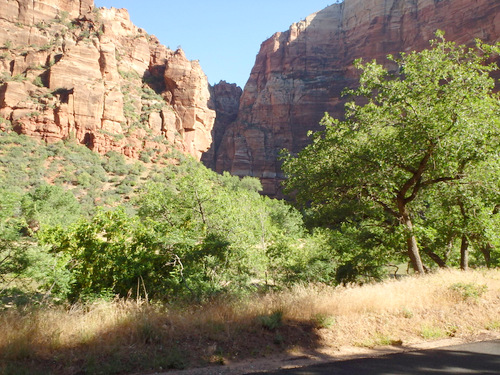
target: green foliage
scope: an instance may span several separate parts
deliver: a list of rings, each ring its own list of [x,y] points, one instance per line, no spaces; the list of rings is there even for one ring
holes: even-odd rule
[[[164,100],[162,96],[155,92],[154,90],[147,86],[143,86],[142,88],[141,99],[146,100],[152,100],[160,102],[164,104]]]
[[[81,208],[77,200],[71,192],[65,190],[61,187],[47,184],[42,184],[26,194],[23,198],[22,203],[23,214],[27,223],[30,228],[63,225],[67,225],[76,221],[81,215]]]
[[[139,74],[136,71],[132,70],[127,71],[119,70],[118,71],[118,72],[123,79],[128,81],[139,80],[141,79]]]
[[[3,48],[9,50],[11,50],[13,48],[13,44],[12,41],[8,40],[4,42]]]
[[[144,235],[142,228],[134,218],[127,215],[122,208],[111,211],[99,210],[90,222],[83,219],[67,229],[58,227],[48,230],[41,237],[42,243],[52,244],[54,251],[70,257],[70,265],[74,281],[71,287],[71,297],[76,298],[97,295],[102,295],[109,291],[115,294],[126,296],[131,289],[135,290],[139,282],[150,282],[149,276],[151,272],[156,271],[162,266],[161,255],[156,253],[153,249],[146,247],[148,242],[138,243],[137,239],[143,239]],[[160,278],[161,274],[155,277]]]
[[[4,287],[18,274],[24,271],[28,267],[27,245],[21,242],[21,238],[20,231],[23,226],[23,221],[21,216],[20,199],[21,195],[2,188],[0,191],[0,288]]]
[[[88,39],[90,36],[90,31],[88,30],[82,30],[79,35],[79,38],[82,39]]]
[[[262,327],[268,330],[273,331],[282,326],[283,320],[283,311],[279,310],[277,310],[267,315],[263,315],[258,317],[258,320]]]
[[[270,284],[279,287],[299,282],[330,282],[334,281],[336,260],[329,246],[330,237],[319,231],[310,236],[304,231],[301,214],[284,202],[263,197],[259,193],[261,186],[259,180],[216,174],[192,159],[177,155],[177,162],[146,167],[139,161],[128,161],[121,155],[113,152],[100,156],[71,141],[45,145],[27,137],[3,131],[0,135],[0,180],[10,193],[2,195],[4,204],[1,232],[2,256],[10,260],[2,263],[3,286],[8,293],[21,286],[20,295],[43,300],[60,298],[87,299],[117,295],[159,300],[176,298],[200,301],[222,294],[244,294]]]
[[[15,303],[26,303],[32,299],[28,293],[36,293],[40,291],[50,291],[53,295],[64,296],[67,292],[71,277],[65,268],[66,263],[60,261],[57,256],[48,253],[47,249],[37,246],[35,238],[29,237],[32,232],[37,229],[33,223],[35,218],[40,221],[37,225],[46,225],[57,223],[57,219],[64,220],[64,218],[58,216],[71,209],[71,205],[64,206],[65,201],[57,198],[57,187],[46,187],[53,190],[49,197],[45,197],[41,189],[31,194],[14,193],[6,190],[0,191],[0,297],[4,302],[11,301]],[[16,298],[7,298],[16,296]]]
[[[36,27],[40,30],[44,30],[48,28],[48,26],[45,22],[41,21],[37,23],[36,22],[35,27]]]
[[[258,184],[241,181],[228,175],[220,176],[190,159],[184,159],[151,175],[133,202],[137,210],[126,210],[123,206],[110,210],[98,209],[90,219],[82,218],[69,226],[55,224],[40,231],[37,236],[43,245],[50,246],[51,252],[66,260],[66,266],[71,272],[70,296],[75,299],[105,294],[160,299],[171,298],[205,299],[223,293],[244,293],[250,289],[250,279],[263,280],[271,261],[282,265],[272,271],[277,280],[289,280],[280,273],[290,272],[287,268],[296,267],[292,273],[305,274],[300,269],[301,247],[299,239],[303,234],[301,216],[285,203],[262,197],[253,189]],[[295,264],[282,261],[290,256],[287,252],[273,254],[271,259],[267,250],[277,243],[295,249]],[[122,158],[110,152],[104,165],[109,171],[126,170]],[[140,181],[129,173],[119,185],[125,193]],[[315,257],[312,242],[308,247],[308,261]],[[287,245],[287,238],[298,246]],[[294,279],[307,279],[304,275]],[[319,272],[315,279],[323,277]]]
[[[322,313],[318,313],[320,314],[316,314],[313,318],[314,323],[317,328],[329,328],[335,325],[336,323],[336,319],[334,316]]]
[[[487,285],[480,285],[473,283],[456,283],[450,286],[450,290],[457,294],[461,299],[465,301],[474,300],[478,300],[488,290]]]
[[[114,151],[110,151],[104,156],[107,158],[103,159],[102,165],[106,172],[116,174],[122,176],[127,174],[130,170],[130,166],[128,166],[123,155],[118,153]]]
[[[500,47],[479,44],[475,50],[444,41],[441,33],[437,33],[439,40],[431,42],[433,48],[419,52],[403,53],[399,59],[388,56],[398,69],[390,72],[375,62],[356,62],[356,67],[362,70],[359,88],[347,92],[357,98],[346,105],[346,119],[341,121],[327,115],[321,120],[326,130],[314,134],[311,144],[296,156],[285,156],[284,169],[289,178],[286,182],[287,192],[295,192],[298,204],[308,208],[309,222],[342,232],[351,230],[355,252],[349,252],[351,257],[357,253],[359,257],[346,265],[346,274],[374,273],[369,269],[356,268],[367,250],[370,254],[369,261],[377,268],[378,259],[399,261],[401,253],[406,252],[415,271],[424,272],[418,240],[429,243],[426,253],[433,257],[437,237],[444,244],[450,208],[464,206],[464,212],[453,216],[453,224],[460,228],[457,232],[471,237],[481,232],[476,229],[472,231],[470,224],[489,227],[493,224],[486,216],[465,223],[465,217],[473,217],[472,212],[484,209],[491,215],[498,203],[498,181],[487,176],[492,169],[497,177],[499,168],[498,150],[500,130],[500,102],[498,94],[493,92],[494,81],[489,74],[496,69],[496,65],[487,63],[490,56],[499,52]]]
[[[69,14],[67,11],[60,11],[58,15],[57,14],[56,22],[60,23],[65,24],[67,23],[70,15]]]
[[[442,338],[447,336],[447,333],[442,329],[438,327],[428,324],[422,326],[421,331],[421,335],[424,339],[429,340],[434,340]]]
[[[38,76],[33,80],[33,84],[38,87],[44,87],[44,85],[41,77],[39,76]]]
[[[46,51],[50,50],[53,46],[53,44],[52,43],[48,43],[39,47],[39,51]]]

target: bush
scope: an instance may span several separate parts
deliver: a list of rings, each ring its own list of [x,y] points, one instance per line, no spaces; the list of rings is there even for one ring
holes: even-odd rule
[[[283,320],[283,311],[279,310],[273,312],[268,315],[258,316],[258,320],[262,327],[268,330],[273,331],[282,326]]]
[[[480,285],[473,283],[456,283],[450,286],[450,290],[455,293],[458,297],[464,301],[475,301],[479,299],[488,290],[487,285]]]

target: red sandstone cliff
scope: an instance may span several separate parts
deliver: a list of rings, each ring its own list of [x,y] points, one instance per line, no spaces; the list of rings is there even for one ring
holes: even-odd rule
[[[15,131],[40,138],[50,142],[72,137],[99,153],[115,150],[131,157],[138,157],[141,152],[165,151],[175,148],[199,158],[211,145],[211,132],[216,112],[209,108],[210,94],[207,79],[197,61],[188,61],[181,50],[173,51],[161,45],[156,38],[133,25],[125,9],[95,9],[92,0],[15,0],[0,0],[0,96],[0,128],[13,127]]]
[[[356,74],[352,67],[353,60],[360,57],[382,61],[387,54],[425,48],[437,29],[445,30],[447,39],[466,44],[473,43],[476,37],[488,42],[500,41],[500,0],[346,0],[341,4],[336,4],[309,16],[303,21],[293,24],[288,31],[276,34],[263,43],[242,96],[237,120],[227,129],[215,155],[217,172],[226,170],[241,176],[251,175],[262,179],[265,194],[274,195],[279,192],[282,176],[278,159],[279,150],[285,148],[295,152],[306,146],[308,131],[318,129],[318,123],[325,111],[340,117],[343,112],[343,103],[339,95],[345,87],[356,85]]]
[[[226,131],[236,119],[238,114],[240,100],[242,93],[242,89],[235,84],[232,84],[222,81],[212,87],[211,88],[212,106],[216,112],[216,118],[212,132],[212,144],[209,150],[202,155],[201,161],[208,167],[215,170],[216,162],[215,156],[218,154],[222,139]]]

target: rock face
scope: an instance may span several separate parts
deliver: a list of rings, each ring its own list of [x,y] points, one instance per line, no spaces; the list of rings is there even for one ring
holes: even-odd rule
[[[215,170],[216,162],[215,155],[217,154],[223,137],[228,127],[236,120],[238,113],[240,100],[242,93],[242,89],[235,84],[231,84],[221,80],[219,83],[211,87],[211,92],[212,106],[215,110],[217,114],[213,129],[212,130],[212,144],[209,150],[202,155],[202,162],[208,167]]]
[[[280,195],[280,182],[283,178],[278,157],[280,150],[284,148],[297,152],[308,143],[308,130],[318,130],[318,123],[326,111],[339,118],[343,113],[342,90],[348,86],[354,86],[357,81],[356,73],[351,65],[355,58],[376,59],[383,62],[387,54],[426,48],[437,29],[443,30],[447,39],[463,44],[472,44],[477,37],[490,43],[500,41],[500,0],[346,0],[340,4],[334,4],[292,25],[288,31],[277,33],[263,43],[242,96],[237,120],[228,127],[215,153],[215,169],[219,172],[228,171],[235,175],[259,177],[263,181],[264,193],[271,195]]]
[[[17,132],[37,137],[50,142],[72,138],[98,152],[103,153],[113,150],[138,159],[144,153],[148,158],[176,148],[199,159],[212,143],[211,134],[216,112],[208,107],[211,102],[208,81],[197,61],[188,61],[181,50],[173,51],[161,45],[158,40],[132,24],[125,9],[94,9],[93,0],[0,0],[0,116],[1,129],[5,130],[10,126]]]

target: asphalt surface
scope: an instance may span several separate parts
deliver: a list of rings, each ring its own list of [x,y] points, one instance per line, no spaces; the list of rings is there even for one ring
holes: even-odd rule
[[[379,375],[408,375],[441,374],[467,374],[500,375],[500,340],[494,340],[453,346],[436,349],[393,354],[372,358],[368,358],[334,362],[294,369],[281,370],[261,373],[259,374],[290,375],[358,375],[362,374]]]

